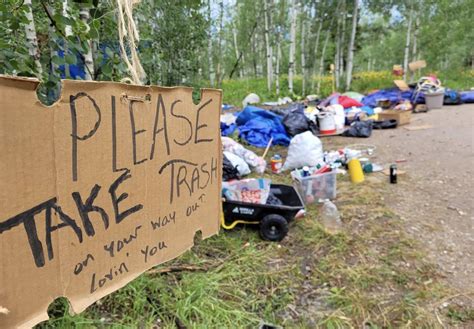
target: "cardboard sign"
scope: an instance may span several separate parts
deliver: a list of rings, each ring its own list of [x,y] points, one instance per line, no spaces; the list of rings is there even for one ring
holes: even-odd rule
[[[192,247],[194,234],[200,230],[204,238],[217,233],[219,228],[221,171],[221,152],[219,119],[222,94],[220,90],[203,89],[200,105],[192,102],[192,88],[173,88],[147,87],[105,82],[63,81],[62,98],[49,108],[41,104],[36,95],[37,80],[0,77],[0,310],[0,328],[30,327],[48,318],[46,311],[51,301],[60,296],[68,298],[74,311],[80,312],[102,297],[120,288],[151,267],[176,257]]]

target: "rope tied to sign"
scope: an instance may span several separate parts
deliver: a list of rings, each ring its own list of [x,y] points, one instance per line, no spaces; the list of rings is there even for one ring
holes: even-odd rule
[[[135,84],[141,85],[146,77],[146,74],[140,62],[137,50],[137,44],[139,41],[139,35],[137,27],[133,18],[133,6],[139,3],[142,0],[116,0],[118,11],[118,26],[119,40],[122,58],[126,64],[131,77],[122,79],[122,82],[131,82]],[[125,44],[127,45],[130,52],[130,59],[127,53]]]

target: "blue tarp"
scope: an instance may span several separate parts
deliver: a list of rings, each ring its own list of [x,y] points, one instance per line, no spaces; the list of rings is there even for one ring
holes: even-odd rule
[[[273,137],[272,145],[282,145],[286,146],[289,145],[290,139],[286,133],[285,129],[282,123],[282,117],[273,113],[254,106],[246,106],[236,119],[236,123],[240,132],[239,137],[243,139],[251,145],[258,147],[266,147],[271,138]]]
[[[228,125],[223,122],[220,122],[221,136],[228,136],[232,134],[236,129],[237,128],[236,124],[232,124]]]
[[[474,103],[474,90],[472,91],[465,91],[460,93],[461,95],[461,102],[464,103]]]
[[[400,100],[404,99],[411,100],[413,94],[412,90],[402,92],[398,88],[394,87],[396,88],[384,89],[380,90],[366,96],[362,100],[362,105],[369,106],[373,108],[377,107],[377,100],[387,99],[392,103],[396,103]]]

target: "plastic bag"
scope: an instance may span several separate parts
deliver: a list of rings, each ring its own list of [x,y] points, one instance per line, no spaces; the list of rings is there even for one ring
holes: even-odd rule
[[[245,176],[251,173],[251,171],[248,164],[243,159],[236,155],[230,152],[224,151],[224,155],[232,164],[238,171],[240,175],[241,176]]]
[[[352,123],[349,129],[344,132],[342,136],[351,137],[361,137],[366,138],[371,136],[372,130],[372,120],[369,120],[365,121],[357,121]]]
[[[221,139],[224,151],[226,151],[234,154],[241,158],[249,165],[251,169],[255,170],[257,173],[262,174],[265,170],[266,166],[266,162],[263,158],[259,157],[253,152],[245,148],[240,144],[228,137],[222,137]]]
[[[225,198],[230,201],[235,201],[259,204],[266,204],[270,191],[271,180],[267,179],[260,178],[258,179],[247,179],[238,181],[226,182],[222,182],[222,193]]]
[[[294,136],[309,130],[313,132],[317,132],[317,128],[314,122],[310,121],[304,113],[304,111],[302,108],[298,108],[291,111],[285,115],[282,121],[286,131],[289,136]]]
[[[305,166],[313,166],[317,164],[323,160],[323,151],[322,144],[319,138],[313,135],[309,130],[305,132],[297,135],[291,140],[288,151],[288,155],[286,160],[282,168],[282,171],[291,169],[298,168]]]
[[[227,181],[235,179],[240,179],[240,175],[238,170],[237,169],[226,156],[224,153],[223,160],[223,170],[222,177],[223,181]]]

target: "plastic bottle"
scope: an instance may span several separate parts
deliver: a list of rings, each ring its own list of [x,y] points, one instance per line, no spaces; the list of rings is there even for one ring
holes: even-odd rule
[[[339,212],[335,204],[329,200],[325,200],[321,210],[320,221],[322,225],[323,225],[327,232],[331,233],[331,234],[339,232],[342,226],[342,223]]]

